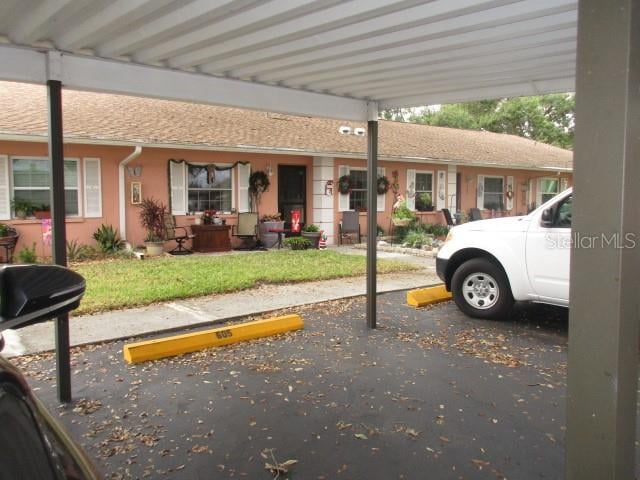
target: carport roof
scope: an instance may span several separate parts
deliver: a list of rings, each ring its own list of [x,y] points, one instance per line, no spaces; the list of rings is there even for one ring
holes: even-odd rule
[[[223,0],[219,1],[123,0],[108,2],[101,0],[4,0],[0,5],[0,57],[0,79],[42,83],[49,79],[62,81],[65,87],[127,94],[360,121],[367,119],[367,102],[375,102],[377,107],[407,106],[574,90],[577,0]]]
[[[365,125],[352,122],[297,116],[134,97],[65,90],[63,97],[64,127],[67,141],[79,142],[83,140],[116,143],[255,150],[275,149],[279,152],[366,157],[366,137],[339,134],[339,126],[347,125],[353,128]],[[521,168],[572,169],[572,152],[516,136],[486,132],[454,129],[387,121],[380,121],[379,153],[382,158],[413,159],[430,159],[462,164]],[[0,118],[0,138],[41,137],[44,141],[47,136],[46,93],[43,86],[0,82],[0,104],[4,113]]]

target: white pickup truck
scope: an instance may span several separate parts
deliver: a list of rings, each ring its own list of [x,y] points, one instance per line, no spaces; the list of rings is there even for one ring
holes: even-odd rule
[[[444,245],[437,254],[436,263],[437,274],[445,283],[458,307],[467,315],[479,318],[498,318],[507,315],[515,301],[530,301],[568,307],[571,236],[572,189],[568,189],[556,196],[526,216],[508,217],[471,222],[456,226],[451,230]]]

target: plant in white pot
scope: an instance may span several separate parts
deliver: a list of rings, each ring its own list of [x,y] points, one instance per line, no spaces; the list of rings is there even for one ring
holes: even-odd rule
[[[306,238],[311,242],[311,247],[317,249],[318,247],[321,234],[320,230],[318,226],[314,224],[307,224],[302,228],[301,235]]]
[[[146,255],[150,257],[161,255],[163,252],[165,233],[164,222],[164,217],[167,213],[167,207],[161,202],[152,198],[145,198],[140,205],[140,222],[147,232],[145,239]]]
[[[275,246],[278,242],[278,236],[281,234],[274,230],[284,230],[284,222],[281,218],[281,213],[277,213],[275,214],[262,215],[259,227],[259,237],[264,247],[269,248]]]

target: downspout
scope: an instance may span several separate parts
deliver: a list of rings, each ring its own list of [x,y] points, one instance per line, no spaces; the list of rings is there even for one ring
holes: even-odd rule
[[[123,240],[126,240],[126,201],[125,178],[125,167],[142,153],[142,146],[135,146],[134,150],[125,158],[119,163],[119,211],[120,235]]]

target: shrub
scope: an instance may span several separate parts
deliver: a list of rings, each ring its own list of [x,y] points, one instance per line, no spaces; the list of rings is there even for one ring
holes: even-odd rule
[[[115,229],[110,225],[105,225],[103,224],[94,232],[93,237],[97,242],[100,248],[103,253],[114,253],[123,248],[124,242],[120,238],[117,229]]]
[[[409,209],[405,200],[403,200],[398,202],[398,204],[393,213],[393,218],[400,220],[406,220],[404,219],[413,220],[416,218],[414,213]]]
[[[5,224],[1,223],[0,224],[0,237],[2,237],[6,236],[9,230],[9,226]]]
[[[427,234],[420,230],[410,230],[404,237],[402,245],[409,248],[421,248],[424,246],[430,246],[432,243],[432,235]]]
[[[18,254],[18,258],[21,263],[30,264],[37,263],[36,244],[35,241],[31,248],[25,246]]]
[[[448,226],[440,224],[434,224],[433,226],[432,224],[431,232],[434,236],[439,237],[446,237],[450,230]]]
[[[89,245],[85,245],[79,244],[77,240],[67,241],[67,257],[70,262],[77,262],[94,259],[102,257],[102,253],[98,252],[95,247]]]
[[[303,237],[292,237],[284,239],[284,245],[294,250],[306,250],[311,246],[311,242],[307,238]]]
[[[312,233],[319,232],[320,230],[318,226],[314,224],[306,224],[302,229],[303,232]]]

